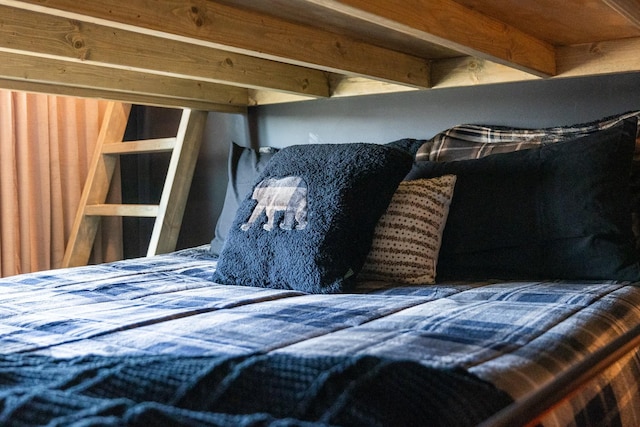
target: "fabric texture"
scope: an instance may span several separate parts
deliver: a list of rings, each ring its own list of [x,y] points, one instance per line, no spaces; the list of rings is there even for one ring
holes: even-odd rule
[[[400,149],[408,152],[411,156],[415,157],[418,151],[427,141],[423,140],[409,138],[406,138],[394,141],[385,144],[388,146]]]
[[[108,104],[104,101],[0,90],[0,237],[0,276],[5,276],[61,267],[68,238],[71,231],[103,117]],[[103,218],[102,230],[97,234],[90,262],[96,263],[122,259],[122,227],[120,218]],[[120,203],[120,188],[119,175],[115,173],[108,202]]]
[[[288,355],[251,355],[232,357],[214,356],[200,357],[158,356],[87,357],[68,360],[34,356],[0,356],[0,407],[0,424],[30,426],[81,423],[86,426],[143,426],[156,425],[241,426],[368,425],[381,426],[420,425],[426,420],[436,426],[474,426],[513,401],[507,394],[461,370],[433,369],[414,362],[366,356],[305,358]],[[466,409],[451,412],[452,407]]]
[[[492,154],[516,151],[522,149],[535,148],[584,136],[610,128],[627,119],[640,117],[640,111],[634,111],[585,123],[563,126],[535,129],[488,125],[465,124],[456,126],[441,132],[428,141],[424,141],[416,154],[416,161],[443,161],[464,160],[483,157]],[[635,153],[640,155],[640,128],[636,135]]]
[[[357,274],[361,269],[370,248],[375,225],[386,209],[399,183],[411,167],[412,157],[402,150],[377,144],[353,143],[349,144],[319,144],[292,146],[283,149],[273,156],[251,194],[241,204],[220,257],[218,268],[212,280],[224,284],[292,289],[315,293],[332,293],[352,288]]]
[[[634,250],[629,199],[629,180],[637,125],[634,117],[608,129],[575,140],[558,143],[538,149],[491,155],[480,159],[449,162],[417,162],[408,179],[454,174],[458,177],[440,252],[439,273],[443,279],[461,278],[472,279],[500,278],[505,279],[590,279],[637,280],[640,276],[640,267]]]
[[[0,319],[3,355],[30,354],[67,359],[90,354],[108,356],[163,355],[182,358],[219,355],[282,354],[309,358],[360,355],[416,361],[425,366],[466,370],[518,399],[543,385],[640,323],[640,286],[600,281],[484,281],[439,283],[427,286],[380,286],[380,282],[359,282],[356,293],[328,295],[305,294],[297,291],[239,286],[217,285],[209,281],[218,261],[210,256],[207,246],[172,253],[97,265],[14,276],[0,280],[3,314]],[[564,425],[585,424],[584,420],[612,419],[620,415],[630,425],[640,425],[640,398],[636,388],[628,386],[640,382],[640,352],[634,352],[622,365],[598,379],[552,414],[556,425]]]
[[[464,124],[453,127],[438,134],[430,140],[423,143],[416,155],[417,161],[445,161],[464,160],[484,157],[491,154],[504,153],[525,149],[538,148],[542,146],[573,139],[607,129],[618,124],[623,120],[640,117],[640,111],[633,111],[589,122],[565,126],[534,129],[487,125]],[[636,250],[640,255],[640,126],[636,134],[635,151],[631,174],[631,191],[632,221]]]
[[[256,179],[264,169],[271,158],[278,150],[271,147],[262,147],[255,149],[243,147],[233,142],[230,145],[230,149],[228,161],[228,183],[223,207],[215,227],[215,235],[210,244],[211,255],[215,256],[219,256],[221,250],[239,206],[246,196],[251,192]]]
[[[417,285],[434,284],[436,276],[436,267],[442,238],[454,189],[456,178],[453,174],[436,178],[407,181],[400,183],[385,214],[381,217],[376,227],[371,249],[364,266],[358,278],[366,280],[378,280],[390,282]]]

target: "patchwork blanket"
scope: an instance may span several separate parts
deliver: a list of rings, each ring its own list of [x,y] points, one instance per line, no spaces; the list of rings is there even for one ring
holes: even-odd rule
[[[75,426],[147,426],[151,425],[246,426],[364,425],[371,426],[415,426],[428,424],[434,426],[469,426],[477,424],[512,401],[507,394],[461,370],[433,369],[414,362],[387,359],[369,356],[305,358],[285,355],[216,356],[198,357],[157,356],[92,356],[68,359],[55,359],[44,356],[15,355],[0,357],[0,424],[6,426],[56,425]]]

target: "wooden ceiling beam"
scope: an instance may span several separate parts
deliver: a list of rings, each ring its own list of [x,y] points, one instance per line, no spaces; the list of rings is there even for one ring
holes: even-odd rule
[[[540,79],[538,76],[480,58],[466,57],[444,59],[436,61],[432,64],[432,80],[434,89],[441,88],[470,86],[531,80]]]
[[[640,72],[640,37],[593,43],[588,43],[558,48],[558,77],[573,77],[631,72]]]
[[[640,3],[636,0],[604,0],[602,1],[623,16],[628,20],[634,25],[640,29]]]
[[[131,0],[124,2],[117,0],[86,1],[70,0],[0,0],[1,4],[59,15],[69,18],[175,40],[185,41],[209,47],[331,72],[354,75],[423,88],[429,87],[429,65],[428,60],[377,46],[318,28],[311,27],[209,1],[197,0],[167,0],[150,3],[144,0]]]
[[[565,78],[631,72],[640,72],[640,38],[627,38],[625,39],[558,47],[557,52],[557,74],[553,78]],[[523,81],[537,79],[538,77],[495,63],[478,58],[464,57],[439,60],[432,62],[432,78],[433,88],[456,87],[485,84]]]
[[[84,98],[109,100],[128,103],[153,106],[173,108],[190,108],[205,111],[212,111],[230,113],[241,113],[246,112],[247,108],[239,106],[219,104],[208,102],[185,100],[179,100],[175,98],[165,98],[160,96],[135,94],[101,90],[99,89],[63,86],[55,84],[21,81],[0,78],[0,88],[8,90]]]
[[[228,84],[253,89],[266,89],[317,97],[328,97],[330,93],[326,73],[320,71],[181,42],[147,35],[52,15],[0,5],[0,48],[32,54],[54,57],[116,68],[134,69],[166,76],[194,79],[203,82]]]
[[[488,60],[543,77],[553,76],[556,72],[555,51],[553,46],[504,23],[463,6],[452,0],[419,0],[407,2],[396,1],[343,0],[300,0],[324,7],[329,10],[347,15],[353,19],[365,20],[370,23],[457,51],[470,56]]]
[[[415,91],[420,89],[415,88],[404,85],[398,85],[360,77],[352,77],[335,74],[329,76],[331,84],[331,92],[333,98],[376,94],[393,93]],[[249,106],[273,104],[309,100],[311,98],[287,94],[265,91],[249,90]]]
[[[87,64],[77,63],[0,51],[0,79],[16,81],[64,87],[86,91],[92,89],[105,93],[113,93],[108,98],[121,100],[125,94],[127,99],[135,96],[161,98],[176,106],[188,103],[213,104],[216,108],[220,105],[239,106],[243,107],[248,105],[248,90],[246,89],[190,80],[172,78],[126,70],[119,70],[114,74],[113,69]]]

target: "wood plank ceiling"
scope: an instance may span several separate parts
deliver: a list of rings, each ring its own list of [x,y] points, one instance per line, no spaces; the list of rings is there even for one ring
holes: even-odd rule
[[[110,99],[154,105],[179,106],[221,111],[240,111],[248,106],[297,100],[517,81],[640,71],[640,3],[636,0],[551,0],[526,1],[516,0],[151,0],[0,0],[0,86],[4,88]]]

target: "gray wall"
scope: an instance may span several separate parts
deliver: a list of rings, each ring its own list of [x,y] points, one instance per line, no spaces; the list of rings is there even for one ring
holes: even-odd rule
[[[251,115],[251,129],[256,142],[262,145],[282,146],[312,142],[340,143],[357,141],[383,143],[402,138],[429,138],[440,131],[459,123],[479,123],[529,127],[552,126],[582,122],[617,113],[640,108],[640,73],[592,78],[563,79],[435,90],[315,101],[254,108]]]
[[[178,247],[187,247],[209,242],[213,235],[214,226],[223,202],[227,179],[226,175],[228,147],[231,140],[246,145],[269,145],[280,147],[295,144],[314,142],[341,143],[358,141],[383,143],[402,138],[429,138],[440,131],[459,123],[481,123],[528,127],[544,127],[577,123],[631,110],[640,110],[640,73],[592,78],[566,79],[459,88],[292,103],[250,108],[249,115],[210,113],[205,138],[196,171]]]
[[[182,248],[190,247],[210,242],[214,235],[215,223],[220,213],[225,196],[227,181],[227,162],[230,143],[233,141],[244,146],[251,146],[248,129],[248,122],[246,114],[210,113],[207,120],[204,138],[196,166],[177,247]]]
[[[248,121],[246,114],[209,113],[201,148],[196,166],[180,233],[177,244],[178,249],[195,246],[209,242],[213,236],[216,221],[222,207],[227,183],[227,161],[230,141],[234,141],[242,145],[249,145]],[[146,203],[155,204],[159,202],[170,158],[168,153],[123,156],[121,160],[121,170],[124,184],[122,190],[124,203]],[[182,110],[148,107],[136,107],[132,112],[129,122],[127,140],[175,136]],[[153,228],[154,218],[123,218],[124,238],[123,238],[125,258],[145,256]]]

